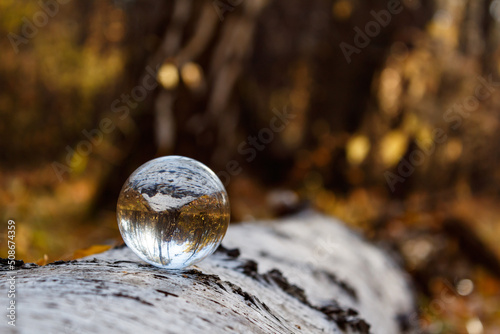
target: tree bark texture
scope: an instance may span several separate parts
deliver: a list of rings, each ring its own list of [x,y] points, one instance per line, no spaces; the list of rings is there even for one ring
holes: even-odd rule
[[[16,327],[8,325],[5,315],[0,324],[0,333],[289,333],[413,333],[417,331],[411,320],[416,313],[413,291],[405,274],[387,254],[360,237],[337,220],[310,211],[277,221],[243,223],[230,226],[222,247],[205,261],[181,271],[169,271],[157,268],[143,262],[124,245],[103,253],[73,261],[57,261],[45,266],[16,262]],[[9,270],[4,259],[1,268],[1,285],[0,306],[9,306],[7,297]]]

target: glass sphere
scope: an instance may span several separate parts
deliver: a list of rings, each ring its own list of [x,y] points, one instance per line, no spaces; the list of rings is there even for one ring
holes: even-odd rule
[[[226,191],[220,180],[208,167],[197,161],[186,157],[176,156],[165,156],[147,162],[132,173],[123,186],[117,204],[117,220],[123,240],[141,259],[155,266],[168,269],[180,269],[199,262],[214,252],[221,242],[226,232],[229,223],[230,213],[229,203]]]

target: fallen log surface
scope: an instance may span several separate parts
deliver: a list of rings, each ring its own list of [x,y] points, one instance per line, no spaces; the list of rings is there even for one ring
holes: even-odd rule
[[[18,262],[16,269],[16,326],[9,325],[5,315],[0,325],[0,333],[289,333],[413,333],[417,331],[410,320],[416,313],[413,293],[406,276],[389,256],[360,237],[337,220],[309,211],[282,220],[255,222],[231,225],[219,250],[201,263],[181,271],[168,271],[154,267],[141,261],[125,246],[115,248],[103,253],[74,261],[59,261],[43,266]],[[7,297],[9,270],[4,259],[0,269],[1,285],[0,306],[9,306]]]

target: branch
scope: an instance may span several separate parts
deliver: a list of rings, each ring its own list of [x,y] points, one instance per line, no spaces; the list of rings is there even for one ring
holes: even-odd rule
[[[139,260],[127,247],[122,246],[92,257],[66,262],[61,260],[42,267],[31,264],[18,263],[16,279],[17,298],[16,329],[22,332],[67,333],[286,333],[395,333],[410,332],[409,319],[415,313],[413,295],[405,276],[388,256],[356,235],[338,221],[313,212],[307,212],[279,221],[246,223],[231,226],[224,241],[225,246],[200,264],[181,271],[168,271],[156,268]],[[1,264],[2,290],[7,288],[7,265]],[[0,324],[0,332],[14,332],[5,319]],[[7,305],[7,294],[0,294],[1,305]]]

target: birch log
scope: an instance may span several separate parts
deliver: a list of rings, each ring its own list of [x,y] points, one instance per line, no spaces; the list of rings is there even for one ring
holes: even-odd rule
[[[411,320],[415,313],[413,291],[405,274],[388,255],[361,238],[337,220],[312,212],[306,212],[278,221],[242,223],[230,226],[222,247],[206,260],[183,271],[168,271],[156,268],[139,260],[125,245],[94,256],[68,262],[59,261],[43,266],[18,262],[16,269],[16,316],[15,327],[8,324],[9,319],[4,316],[0,324],[0,333],[280,333],[413,333],[417,331]],[[9,272],[4,259],[1,269],[1,304],[5,314],[9,301],[7,297]]]

